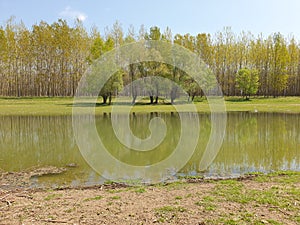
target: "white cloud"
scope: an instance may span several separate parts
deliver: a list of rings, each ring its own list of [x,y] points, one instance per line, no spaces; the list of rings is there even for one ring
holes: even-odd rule
[[[87,19],[87,15],[84,13],[73,9],[69,6],[67,6],[63,11],[58,14],[62,17],[73,19],[77,19],[81,21],[85,21]]]

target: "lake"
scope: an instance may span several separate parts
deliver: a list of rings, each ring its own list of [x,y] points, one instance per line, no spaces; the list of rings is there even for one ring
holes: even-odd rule
[[[211,128],[210,114],[198,114],[200,131],[196,148],[191,157],[176,175],[202,175],[206,177],[235,177],[250,172],[267,172],[279,170],[300,170],[300,114],[272,113],[231,112],[227,113],[227,125],[225,137],[222,146],[212,164],[204,171],[199,171],[199,163],[209,139]],[[1,116],[0,121],[0,168],[5,171],[22,171],[34,168],[51,166],[60,167],[66,167],[67,171],[61,174],[36,177],[32,180],[31,186],[38,187],[54,187],[65,185],[73,186],[102,184],[106,179],[92,169],[82,156],[81,152],[77,146],[72,127],[72,116]],[[170,155],[179,142],[181,125],[179,115],[175,113],[136,113],[129,116],[130,127],[134,135],[142,139],[146,138],[151,134],[148,128],[150,120],[157,116],[164,120],[167,129],[166,134],[160,144],[150,151],[135,151],[125,146],[117,139],[112,126],[111,116],[107,114],[96,117],[96,127],[103,144],[113,157],[127,164],[137,166],[145,166],[161,162]],[[96,159],[100,165],[102,159]]]

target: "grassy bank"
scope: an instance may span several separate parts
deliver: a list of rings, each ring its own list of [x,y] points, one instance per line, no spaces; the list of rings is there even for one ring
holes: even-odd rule
[[[85,189],[37,190],[24,190],[10,191],[0,190],[0,224],[47,224],[51,223],[62,224],[167,224],[273,224],[300,224],[300,172],[277,172],[266,175],[260,174],[248,176],[244,179],[214,180],[206,180],[194,178],[186,178],[174,183],[149,186],[116,186],[111,184]]]
[[[72,115],[73,98],[69,97],[59,98],[36,98],[0,98],[0,115]],[[270,112],[300,113],[300,97],[290,97],[268,98],[254,98],[249,101],[242,101],[242,99],[237,97],[228,97],[225,102],[227,111],[247,111]],[[157,105],[141,104],[133,107],[132,112],[163,112],[176,111],[172,105],[161,104]],[[195,103],[198,111],[201,112],[209,112],[210,110],[207,100],[202,100]],[[103,105],[99,102],[95,110],[96,114],[100,114],[111,111],[112,106]],[[91,105],[86,105],[83,107],[91,107]],[[147,101],[142,102],[147,104]],[[128,107],[127,105],[122,107]]]

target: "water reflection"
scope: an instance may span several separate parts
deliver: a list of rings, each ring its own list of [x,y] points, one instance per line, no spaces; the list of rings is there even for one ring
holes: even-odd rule
[[[228,114],[226,135],[221,149],[217,157],[207,171],[198,171],[199,163],[201,159],[210,134],[210,116],[206,114],[199,114],[200,126],[200,134],[197,149],[191,159],[180,172],[184,174],[196,174],[201,173],[206,176],[231,176],[253,171],[292,170],[300,170],[300,114],[260,113],[237,112]],[[35,167],[51,166],[64,167],[70,163],[78,166],[69,168],[66,173],[55,176],[45,176],[35,180],[39,186],[53,184],[60,185],[64,184],[76,186],[81,185],[91,185],[104,182],[103,178],[94,172],[84,160],[79,151],[75,142],[72,127],[72,116],[1,116],[0,121],[0,168],[6,171],[20,171]],[[127,163],[137,165],[145,165],[160,161],[167,157],[177,144],[180,136],[180,121],[177,113],[162,113],[157,114],[164,119],[168,130],[165,138],[159,147],[146,153],[133,151],[125,147],[118,141],[113,133],[110,115],[98,116],[96,120],[98,133],[113,156]],[[133,133],[142,139],[150,135],[148,127],[151,118],[156,115],[148,113],[149,114],[138,114],[130,116],[130,125]]]

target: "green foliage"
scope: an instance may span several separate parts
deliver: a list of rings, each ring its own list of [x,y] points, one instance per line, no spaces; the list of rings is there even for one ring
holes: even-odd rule
[[[102,96],[104,105],[109,100],[108,104],[111,104],[112,96],[117,94],[118,92],[122,90],[123,86],[123,71],[119,70],[109,77],[104,76],[103,73],[109,75],[112,67],[102,68],[97,67],[97,59],[106,52],[110,51],[114,48],[115,42],[112,36],[109,36],[105,42],[104,42],[99,34],[96,34],[97,37],[95,39],[90,51],[90,57],[89,59],[91,63],[96,63],[92,65],[92,72],[87,78],[87,82],[86,91],[93,95],[97,95]],[[100,88],[101,84],[103,86]]]
[[[244,97],[248,98],[251,96],[249,95],[254,95],[257,93],[259,85],[259,81],[258,71],[256,70],[251,70],[247,68],[243,68],[238,71],[236,78],[237,85],[241,92]]]
[[[271,68],[270,80],[271,86],[273,90],[273,95],[274,97],[279,95],[287,86],[288,79],[287,70],[287,66],[289,58],[287,49],[286,44],[284,39],[280,33],[276,33],[273,37],[273,51],[271,57],[272,61]]]
[[[257,93],[263,96],[300,95],[300,69],[299,65],[300,55],[299,42],[293,37],[287,39],[279,33],[272,34],[265,38],[261,36],[255,37],[250,33],[243,32],[239,35],[234,34],[229,26],[214,35],[201,33],[194,36],[190,34],[177,34],[173,36],[169,27],[163,30],[156,26],[151,27],[148,32],[142,25],[137,35],[132,25],[125,34],[120,23],[116,21],[112,27],[107,29],[105,35],[100,35],[96,27],[89,34],[80,21],[76,21],[74,26],[70,26],[66,21],[61,19],[51,24],[42,21],[28,29],[22,22],[17,23],[11,18],[0,29],[0,96],[74,96],[79,80],[89,66],[100,58],[107,52],[123,45],[137,41],[158,40],[180,45],[189,50],[204,61],[211,73],[205,77],[191,78],[185,71],[181,71],[178,67],[189,68],[191,64],[189,59],[184,57],[174,58],[177,67],[158,63],[162,58],[156,46],[152,46],[153,50],[148,57],[153,58],[153,61],[136,63],[122,69],[107,81],[104,88],[100,93],[104,101],[109,100],[124,86],[137,79],[152,76],[160,76],[172,80],[183,88],[191,98],[208,93],[213,87],[213,79],[216,77],[225,95],[230,96],[237,96],[241,91],[246,98]],[[148,97],[156,99],[164,94],[173,102],[180,94],[175,86],[169,87],[168,94],[158,92],[154,84]],[[94,85],[96,77],[92,77],[85,94],[99,94]],[[134,103],[138,90],[132,89],[130,93]],[[137,51],[133,54],[139,55],[143,51]],[[251,67],[250,73],[244,70]],[[109,72],[109,67],[104,69]],[[159,103],[152,99],[153,103]],[[141,59],[146,56],[140,55]]]
[[[96,36],[90,50],[91,54],[89,59],[91,63],[93,61],[96,59],[97,59],[103,54],[104,50],[104,42],[100,35],[97,35],[97,38]]]
[[[153,40],[159,40],[161,39],[161,35],[160,28],[156,26],[150,28],[150,33],[148,34],[146,34],[146,39]]]

